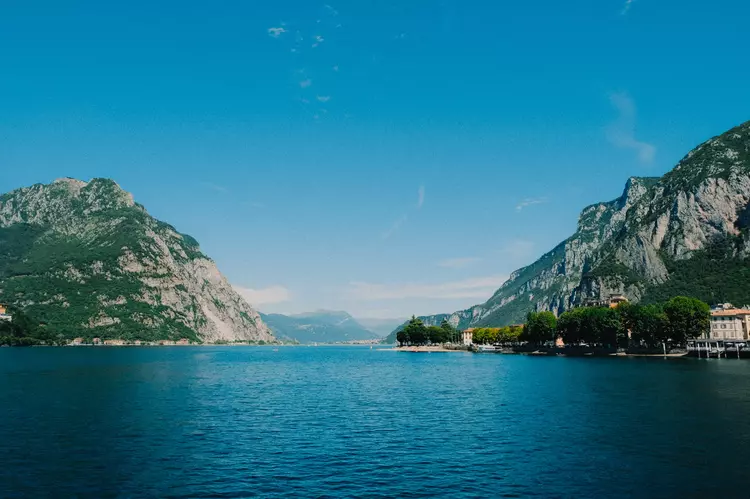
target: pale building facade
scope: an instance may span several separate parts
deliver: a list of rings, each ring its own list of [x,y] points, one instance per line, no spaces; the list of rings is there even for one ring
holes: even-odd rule
[[[711,317],[709,337],[710,340],[748,340],[750,336],[750,310],[729,308],[727,309],[722,309],[711,312]]]
[[[471,329],[464,330],[462,333],[463,337],[463,344],[466,346],[471,346],[473,343],[473,328],[469,328]]]

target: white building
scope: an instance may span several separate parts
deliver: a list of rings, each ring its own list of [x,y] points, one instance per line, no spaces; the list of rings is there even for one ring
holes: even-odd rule
[[[745,341],[749,339],[750,325],[750,310],[730,308],[722,309],[711,311],[711,319],[709,337],[710,340],[741,340]]]
[[[463,344],[466,346],[471,346],[473,343],[473,334],[474,328],[470,328],[462,332],[463,338]]]

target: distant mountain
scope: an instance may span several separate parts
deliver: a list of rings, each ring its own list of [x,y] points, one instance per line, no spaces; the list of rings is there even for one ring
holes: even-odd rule
[[[320,310],[314,312],[291,315],[273,314],[261,314],[262,319],[269,326],[276,336],[296,340],[302,343],[329,343],[359,340],[375,339],[379,336],[358,323],[352,316],[345,312]]]
[[[501,326],[522,322],[529,311],[549,310],[559,313],[590,300],[606,299],[610,294],[624,294],[632,301],[647,303],[666,299],[676,295],[690,295],[708,302],[750,303],[750,197],[750,121],[707,141],[688,153],[671,171],[659,178],[630,178],[620,198],[583,208],[576,233],[532,264],[514,272],[487,302],[449,315],[449,321],[458,328],[478,326]],[[438,324],[445,315],[424,317],[428,324]]]
[[[357,318],[356,321],[367,329],[371,331],[379,337],[386,337],[396,328],[407,320],[406,318],[385,319],[373,318]]]
[[[18,307],[36,321],[44,324],[46,332],[57,338],[92,337],[135,340],[179,339],[183,337],[198,341],[235,340],[275,340],[255,310],[238,295],[210,259],[202,253],[195,239],[154,218],[126,192],[110,179],[95,179],[89,182],[71,179],[61,179],[47,185],[39,184],[0,195],[0,301]]]

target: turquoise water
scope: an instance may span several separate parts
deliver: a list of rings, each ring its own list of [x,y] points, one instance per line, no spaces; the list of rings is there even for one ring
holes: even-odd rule
[[[731,360],[557,358],[458,353],[411,354],[356,348],[314,348],[166,347],[158,348],[60,348],[0,349],[0,497],[458,497],[746,497],[750,452],[750,362]]]

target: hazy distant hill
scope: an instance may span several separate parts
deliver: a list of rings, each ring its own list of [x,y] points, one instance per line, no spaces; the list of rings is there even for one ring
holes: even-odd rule
[[[357,318],[356,321],[367,329],[371,331],[379,337],[386,337],[396,328],[407,320],[406,318],[385,319],[371,318]]]
[[[272,314],[260,314],[264,321],[269,326],[276,336],[297,340],[301,343],[328,343],[358,340],[374,339],[380,337],[375,333],[369,330],[356,321],[352,316],[345,312],[321,310],[319,311],[292,315]]]

